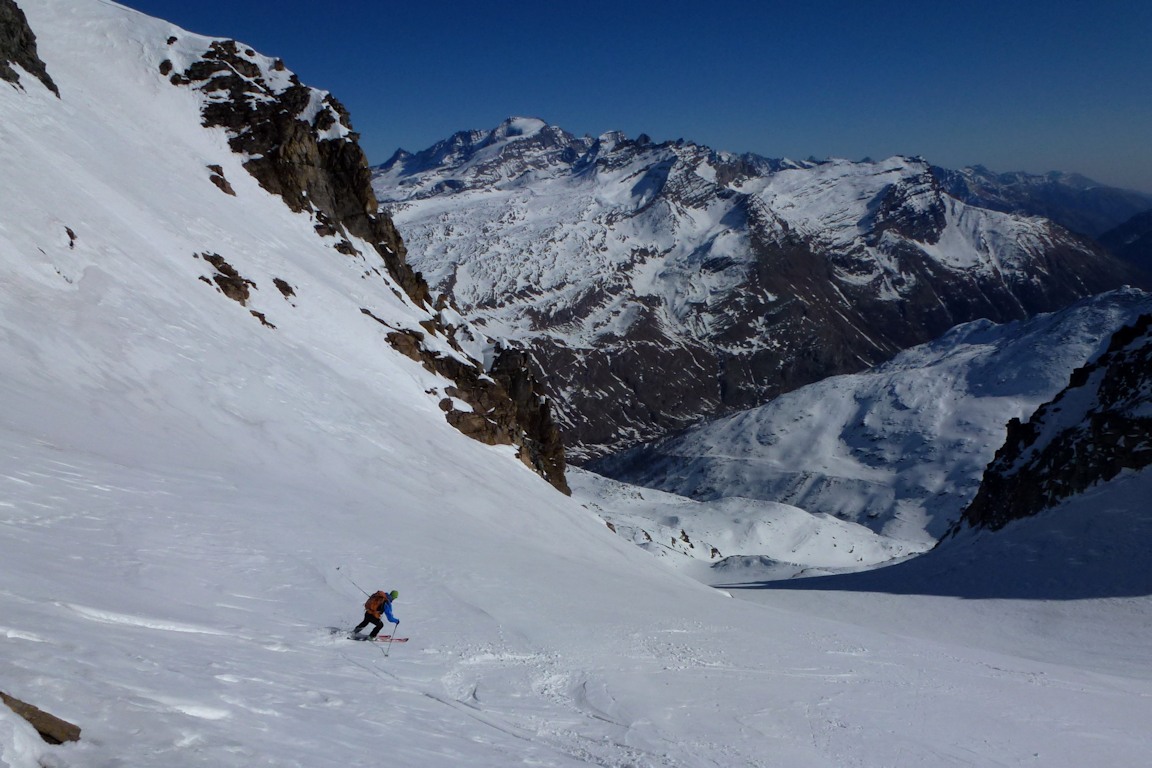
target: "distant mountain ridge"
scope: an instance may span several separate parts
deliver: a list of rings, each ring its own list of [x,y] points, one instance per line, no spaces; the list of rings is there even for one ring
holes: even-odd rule
[[[1152,209],[1134,216],[1118,226],[1101,235],[1099,239],[1102,245],[1119,258],[1152,274]]]
[[[1052,172],[1045,174],[1031,174],[1023,172],[998,173],[977,165],[957,170],[933,167],[933,172],[947,193],[969,204],[1002,212],[1045,217],[1072,231],[1096,238],[1139,213],[1152,210],[1152,194],[1106,186],[1077,173]]]
[[[1128,269],[1093,243],[1044,220],[973,207],[948,194],[925,160],[897,157],[877,162],[798,162],[727,153],[684,141],[657,143],[616,133],[581,138],[534,118],[511,118],[492,131],[463,131],[417,154],[401,152],[374,171],[373,188],[404,234],[412,263],[486,333],[525,348],[540,366],[572,456],[578,463],[630,447],[727,412],[743,409],[829,375],[856,371],[890,358],[901,349],[928,341],[958,323],[984,317],[998,322],[1019,319],[1131,281]]]

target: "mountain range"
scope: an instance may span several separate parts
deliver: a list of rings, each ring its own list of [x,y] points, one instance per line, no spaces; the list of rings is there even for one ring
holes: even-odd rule
[[[616,133],[580,138],[537,119],[511,118],[492,131],[461,132],[417,154],[399,152],[372,175],[376,195],[404,232],[413,265],[486,333],[518,345],[536,361],[573,461],[584,463],[733,411],[749,408],[829,375],[855,372],[889,359],[900,350],[930,340],[959,323],[983,318],[998,322],[1022,319],[1142,278],[1091,241],[1045,219],[1006,213],[970,204],[950,194],[934,168],[920,158],[895,157],[876,162],[799,162],[725,153],[684,141],[657,143]]]

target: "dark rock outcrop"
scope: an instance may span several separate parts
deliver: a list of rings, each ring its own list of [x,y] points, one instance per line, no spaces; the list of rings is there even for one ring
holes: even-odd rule
[[[1008,426],[1007,440],[986,470],[979,491],[950,533],[954,535],[965,527],[997,529],[1016,519],[1032,516],[1127,469],[1140,470],[1152,464],[1152,315],[1142,315],[1137,322],[1114,333],[1108,351],[1095,361],[1075,371],[1067,388],[1049,403],[1039,408],[1027,423],[1014,419]]]
[[[520,443],[524,461],[546,477],[561,491],[570,493],[565,478],[566,462],[564,446],[559,429],[554,420],[550,401],[544,393],[539,376],[528,352],[500,347],[488,373],[505,390],[512,405],[513,423],[525,433]]]
[[[82,728],[0,691],[0,703],[7,706],[31,724],[37,731],[45,742],[56,745],[71,741],[79,741]]]
[[[449,423],[467,436],[490,445],[515,445],[519,459],[564,494],[571,494],[565,477],[566,461],[562,439],[553,418],[550,403],[542,393],[538,378],[532,371],[527,353],[500,348],[488,373],[479,365],[460,356],[440,354],[429,350],[421,333],[409,330],[391,330],[386,339],[398,351],[423,365],[426,369],[454,381],[455,385],[446,389],[440,405]],[[468,410],[455,407],[454,399],[468,405]],[[365,308],[363,313],[386,325]]]
[[[250,295],[249,288],[254,288],[255,284],[238,273],[236,269],[218,254],[210,253],[204,253],[198,255],[214,267],[216,271],[212,279],[220,290],[229,298],[246,307]]]
[[[221,166],[217,164],[207,166],[210,172],[209,180],[223,192],[231,196],[235,196],[235,191],[224,175],[224,172]]]
[[[0,0],[0,79],[20,86],[19,73],[10,65],[15,64],[38,79],[41,83],[59,97],[60,91],[48,73],[46,65],[38,55],[35,35],[31,29],[24,13],[14,0]]]
[[[407,265],[403,241],[389,217],[377,213],[378,204],[371,186],[371,173],[344,106],[329,94],[322,95],[300,82],[294,73],[286,75],[287,85],[274,81],[261,68],[257,55],[250,49],[242,49],[234,40],[215,40],[201,58],[191,64],[184,72],[171,74],[171,83],[196,88],[206,97],[202,113],[204,126],[225,128],[230,134],[229,144],[233,151],[250,156],[244,165],[266,190],[281,197],[293,211],[311,211],[332,235],[340,230],[371,243],[387,267],[390,275],[419,306],[427,306],[431,298],[426,282]]]

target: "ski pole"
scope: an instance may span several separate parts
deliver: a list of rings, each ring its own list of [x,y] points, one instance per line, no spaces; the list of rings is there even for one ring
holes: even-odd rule
[[[336,570],[341,572],[343,576],[359,590],[364,594],[369,596],[369,593],[361,587],[345,573],[342,571],[340,566],[336,566]]]
[[[385,657],[389,656],[390,651],[390,647],[397,632],[399,623],[398,621],[394,623],[394,627],[389,636],[389,639],[387,647],[385,651]]]

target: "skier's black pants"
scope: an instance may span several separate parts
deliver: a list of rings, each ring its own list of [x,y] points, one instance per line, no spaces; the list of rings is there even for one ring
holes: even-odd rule
[[[374,628],[369,637],[375,638],[381,630],[383,626],[383,621],[369,613],[365,612],[363,621],[355,627],[354,632],[358,632],[369,624],[373,624]]]

